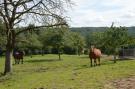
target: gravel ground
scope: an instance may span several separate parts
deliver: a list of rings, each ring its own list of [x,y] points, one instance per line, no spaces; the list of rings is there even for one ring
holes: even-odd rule
[[[130,77],[126,78],[113,81],[112,82],[105,85],[105,89],[135,89],[135,75],[134,77]]]

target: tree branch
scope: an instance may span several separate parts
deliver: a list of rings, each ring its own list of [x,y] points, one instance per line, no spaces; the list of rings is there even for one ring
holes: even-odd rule
[[[8,29],[8,22],[5,15],[2,13],[2,10],[0,10],[0,15],[3,19],[7,29]]]
[[[34,0],[28,0],[21,2],[23,0],[19,0],[16,5],[19,6],[32,1]]]
[[[19,23],[25,19],[18,19],[18,21],[14,22],[14,26],[15,25]]]
[[[10,21],[9,12],[8,14],[8,9],[7,4],[8,6],[7,0],[4,0],[4,4],[5,16],[7,17],[8,21]]]
[[[34,8],[38,6],[42,1],[43,0],[40,1],[36,4],[27,10],[24,10],[26,11],[16,13],[16,14],[20,14],[14,19],[18,19],[18,18],[26,13],[27,13],[33,9]]]

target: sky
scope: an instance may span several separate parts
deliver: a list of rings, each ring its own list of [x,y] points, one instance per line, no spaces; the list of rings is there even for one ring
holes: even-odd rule
[[[135,0],[72,0],[72,1],[74,4],[71,9],[67,12],[68,17],[70,17],[69,24],[72,27],[98,27],[111,26],[112,22],[114,22],[114,25],[117,26],[135,26]]]

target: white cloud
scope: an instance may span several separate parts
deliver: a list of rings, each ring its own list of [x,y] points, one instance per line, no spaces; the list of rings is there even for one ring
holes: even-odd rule
[[[128,26],[132,26],[135,25],[135,4],[134,6],[135,1],[133,0],[71,0],[76,3],[75,4],[73,7],[73,9],[68,12],[69,17],[71,18],[71,22],[69,22],[71,26],[77,26],[75,27],[82,26],[110,26],[112,22],[115,22],[116,25]]]

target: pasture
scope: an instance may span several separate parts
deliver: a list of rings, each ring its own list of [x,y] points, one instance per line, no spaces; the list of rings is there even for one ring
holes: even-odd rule
[[[14,65],[13,68],[13,74],[4,76],[1,75],[0,78],[0,89],[105,89],[105,85],[110,82],[117,79],[124,78],[130,76],[134,76],[135,74],[135,60],[131,60],[119,61],[116,63],[115,64],[111,61],[109,61],[109,58],[101,58],[101,66],[91,67],[90,66],[90,62],[88,56],[89,55],[83,55],[79,56],[73,55],[62,55],[62,60],[60,61],[58,60],[58,56],[49,54],[50,55],[43,55],[45,56],[37,55],[32,57],[34,58],[26,57],[24,59],[24,64]],[[4,59],[2,56],[0,59],[0,72],[3,72],[4,66]],[[112,89],[113,89],[113,87],[109,88]]]

